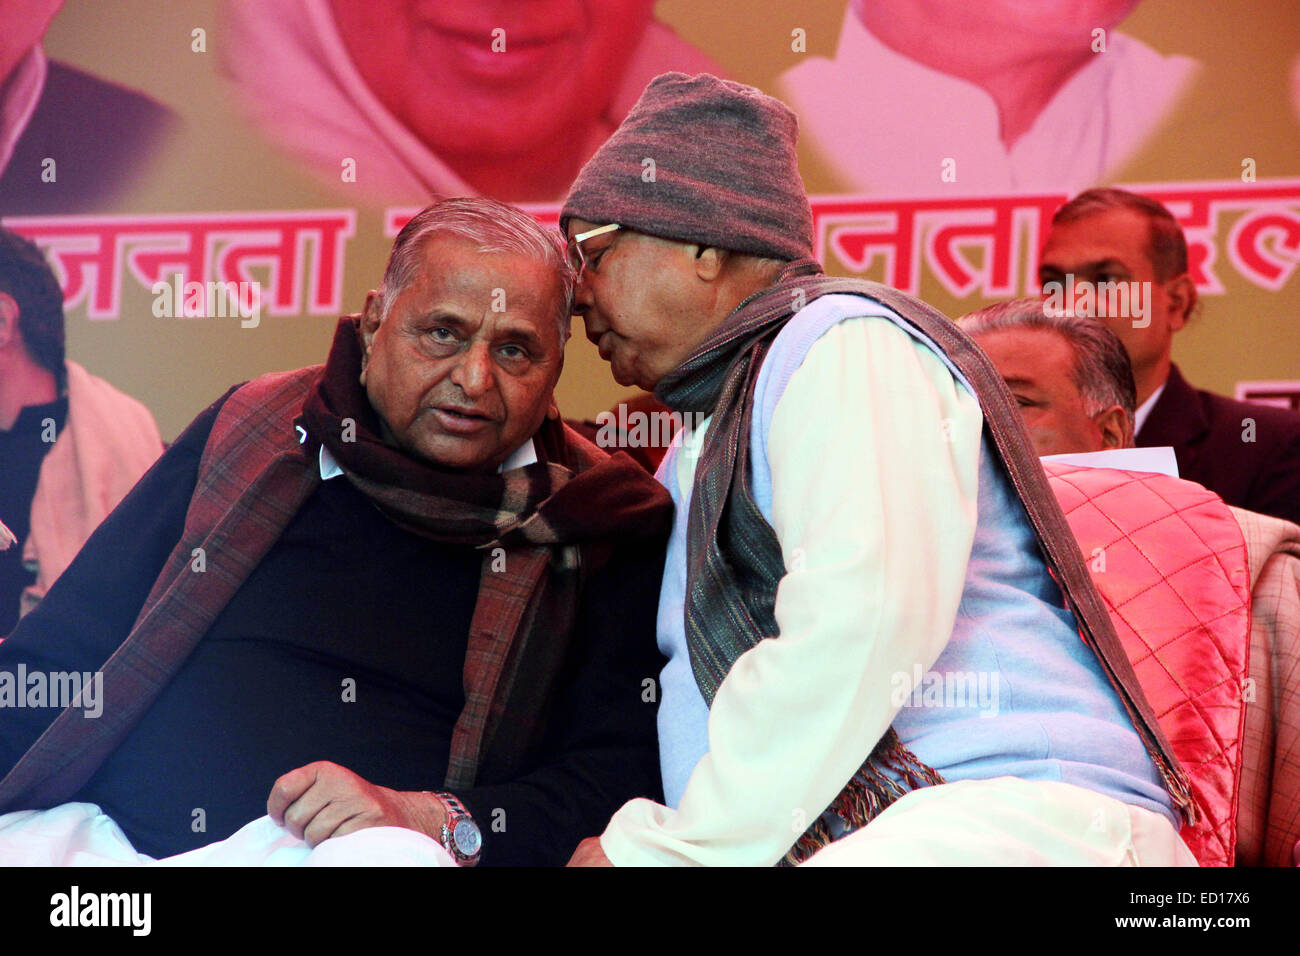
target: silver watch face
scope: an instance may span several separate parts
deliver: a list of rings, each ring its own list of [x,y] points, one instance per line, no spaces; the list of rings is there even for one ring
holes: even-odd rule
[[[455,826],[452,832],[452,838],[457,850],[466,857],[471,857],[478,853],[481,846],[481,835],[477,826],[472,820],[460,820]]]

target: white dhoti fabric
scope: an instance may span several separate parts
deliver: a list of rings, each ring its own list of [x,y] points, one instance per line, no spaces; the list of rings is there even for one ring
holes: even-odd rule
[[[1003,778],[963,781],[918,789],[899,799],[865,827],[842,838],[814,855],[804,866],[1198,866],[1197,861],[1165,816],[1068,783]]]
[[[266,816],[253,821],[228,838],[185,853],[157,860],[136,851],[117,824],[92,803],[68,803],[44,811],[21,811],[0,815],[0,864],[8,866],[451,866],[457,865],[441,844],[422,833],[398,827],[368,828],[327,840],[313,849]]]

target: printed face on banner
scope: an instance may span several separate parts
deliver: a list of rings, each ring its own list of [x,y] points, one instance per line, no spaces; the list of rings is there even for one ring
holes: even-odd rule
[[[612,376],[620,385],[635,385],[648,390],[686,358],[707,332],[689,294],[696,281],[689,246],[622,229],[588,239],[583,248],[588,261],[575,291],[575,314],[583,319],[587,338],[598,347],[601,358],[610,364]],[[595,229],[597,225],[576,218],[568,221],[568,237]]]
[[[44,35],[51,21],[63,4],[63,0],[0,0],[0,84],[4,81],[22,58]]]
[[[604,112],[652,14],[653,0],[531,0],[527,3],[474,0],[407,0],[379,3],[368,0],[330,0],[338,29],[359,72],[383,104],[435,151],[446,156],[514,154],[545,137],[576,129],[579,133]]]
[[[562,292],[558,276],[543,264],[523,255],[479,252],[474,244],[453,236],[436,235],[424,241],[420,254],[421,267],[406,287],[397,291],[385,318],[380,297],[370,296],[361,322],[367,358],[364,381],[371,404],[387,426],[395,443],[410,455],[444,467],[491,472],[537,431],[545,417],[562,367],[563,351],[557,319],[557,298]]]
[[[1040,49],[1055,39],[1075,45],[1097,28],[1109,29],[1124,20],[1138,4],[1139,0],[993,0],[973,4],[965,0],[918,0],[912,3],[882,5],[866,0],[854,0],[854,9],[861,20],[878,19],[872,14],[883,14],[950,31],[947,37],[969,36],[970,31],[995,30],[1005,43],[1021,37]]]
[[[982,333],[976,337],[977,344],[986,353],[1014,396],[1038,455],[1095,452],[1105,449],[1102,432],[1093,417],[1087,414],[1084,400],[1073,380],[1074,350],[1064,336],[1050,330],[1021,328]]]
[[[1169,352],[1173,333],[1182,327],[1185,321],[1176,302],[1171,301],[1166,284],[1158,281],[1149,255],[1150,225],[1145,216],[1131,209],[1112,209],[1052,227],[1041,252],[1039,273],[1040,282],[1067,284],[1068,277],[1074,276],[1070,287],[1080,294],[1097,289],[1104,283],[1136,283],[1141,293],[1128,299],[1131,307],[1126,314],[1111,314],[1094,308],[1088,313],[1105,324],[1123,341],[1135,370],[1149,367]]]

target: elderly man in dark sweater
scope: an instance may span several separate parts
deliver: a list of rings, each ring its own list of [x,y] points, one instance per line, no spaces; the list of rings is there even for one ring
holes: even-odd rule
[[[581,838],[628,798],[658,791],[654,696],[645,685],[660,669],[653,628],[669,513],[666,493],[625,455],[608,456],[564,427],[553,402],[570,314],[571,276],[555,241],[523,213],[489,200],[447,200],[418,214],[397,238],[381,290],[369,294],[363,314],[341,320],[325,366],[266,376],[237,388],[203,412],[97,532],[37,610],[0,647],[0,811],[92,801],[114,818],[139,852],[164,857],[223,838],[265,812],[311,845],[370,826],[400,826],[430,834],[461,863],[563,863]],[[5,709],[4,687],[30,692],[33,676],[102,672],[98,697]]]

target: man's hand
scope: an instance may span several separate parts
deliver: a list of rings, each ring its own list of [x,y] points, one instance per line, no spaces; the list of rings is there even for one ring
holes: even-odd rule
[[[417,830],[439,841],[446,814],[442,801],[432,794],[396,791],[372,784],[338,764],[323,761],[309,764],[281,776],[273,786],[267,802],[267,812],[273,820],[313,847],[328,839],[369,827],[394,826]]]
[[[613,865],[606,856],[601,846],[599,837],[592,837],[584,840],[579,844],[567,865],[569,867],[612,867]]]

